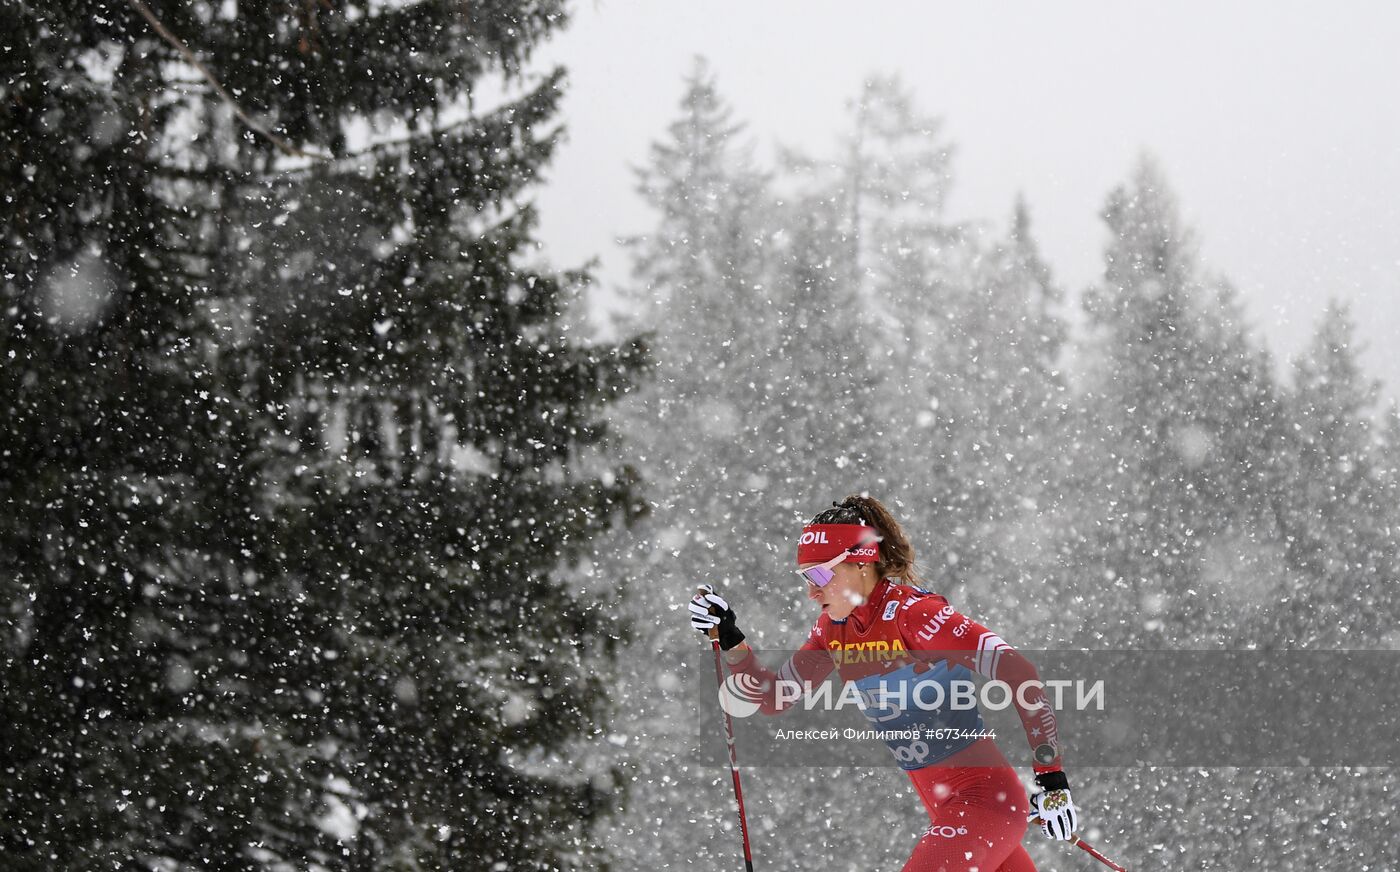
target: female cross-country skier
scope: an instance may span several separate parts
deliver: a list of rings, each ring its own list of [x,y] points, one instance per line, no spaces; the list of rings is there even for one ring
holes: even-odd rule
[[[951,737],[947,739],[892,739],[888,743],[897,761],[906,770],[929,814],[930,825],[903,868],[904,872],[1034,872],[1035,866],[1020,843],[1029,819],[1037,819],[1046,836],[1067,841],[1077,826],[1077,814],[1061,764],[1054,713],[1044,696],[1035,667],[991,630],[955,611],[943,596],[923,590],[913,570],[914,552],[902,529],[878,499],[856,495],[817,515],[803,531],[797,551],[798,570],[806,580],[808,598],[821,603],[821,613],[804,644],[776,674],[759,663],[738,629],[734,609],[708,585],[690,603],[692,626],[704,633],[715,627],[730,670],[758,679],[760,710],[775,715],[801,696],[798,687],[822,683],[834,667],[843,681],[856,683],[867,703],[863,709],[879,730]],[[953,682],[971,682],[971,671],[1009,686],[1030,746],[1038,792],[1028,798],[1017,775],[985,731],[976,705],[922,711],[907,700],[952,700]],[[905,709],[884,707],[891,699],[907,701]],[[941,697],[936,691],[928,682],[943,684]]]

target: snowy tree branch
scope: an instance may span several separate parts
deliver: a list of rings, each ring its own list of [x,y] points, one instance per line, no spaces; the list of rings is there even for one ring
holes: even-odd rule
[[[324,160],[329,159],[328,155],[302,150],[286,142],[253,118],[241,107],[233,96],[197,58],[189,47],[166,27],[143,0],[128,0],[129,4],[147,20],[158,35],[178,51],[185,59],[217,92],[246,126],[265,138],[286,155]]]

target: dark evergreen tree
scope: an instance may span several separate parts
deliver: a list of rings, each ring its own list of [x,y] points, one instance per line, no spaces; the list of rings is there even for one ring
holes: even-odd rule
[[[1,702],[7,714],[0,754],[0,848],[10,869],[152,868],[543,869],[589,858],[594,820],[615,804],[608,775],[565,764],[565,755],[597,733],[607,710],[598,684],[621,629],[570,586],[630,491],[630,474],[599,455],[600,405],[625,390],[638,359],[633,346],[591,347],[569,333],[566,308],[588,277],[547,271],[533,253],[533,211],[518,201],[553,150],[560,74],[526,82],[520,64],[564,18],[559,2],[518,5],[129,3],[9,5],[0,14],[0,173],[5,189],[0,285],[5,300],[0,401],[9,423],[0,446]],[[504,74],[506,98],[495,109],[472,105],[484,82]]]

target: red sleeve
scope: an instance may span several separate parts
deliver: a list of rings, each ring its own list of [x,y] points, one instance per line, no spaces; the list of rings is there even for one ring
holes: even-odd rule
[[[814,685],[825,680],[834,667],[834,661],[824,645],[822,624],[819,620],[803,644],[776,673],[766,668],[750,649],[742,660],[730,666],[731,673],[746,674],[758,679],[756,690],[761,713],[771,715],[779,714],[801,698],[804,685]],[[782,693],[778,693],[780,685],[784,685]]]
[[[998,680],[1009,686],[1032,752],[1033,768],[1036,773],[1059,771],[1062,767],[1055,716],[1033,664],[1009,645],[997,634],[953,609],[941,595],[921,596],[900,611],[900,628],[906,647],[913,651],[939,652],[940,658],[966,667],[990,680]]]

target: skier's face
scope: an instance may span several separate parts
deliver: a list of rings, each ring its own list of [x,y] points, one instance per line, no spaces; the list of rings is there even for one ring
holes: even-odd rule
[[[864,603],[874,585],[875,573],[872,564],[858,564],[843,562],[833,568],[833,579],[822,588],[812,584],[807,585],[808,598],[821,603],[823,612],[835,620],[845,620],[855,608]],[[820,564],[802,564],[803,569]]]

